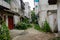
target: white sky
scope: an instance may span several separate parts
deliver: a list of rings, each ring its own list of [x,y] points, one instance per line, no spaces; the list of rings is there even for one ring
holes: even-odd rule
[[[34,7],[34,0],[22,0],[25,2],[29,2],[29,4],[31,8],[32,11]]]

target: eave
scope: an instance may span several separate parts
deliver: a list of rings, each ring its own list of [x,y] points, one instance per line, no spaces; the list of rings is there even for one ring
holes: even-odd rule
[[[16,12],[12,11],[9,9],[5,7],[0,5],[0,11],[5,12],[8,14],[16,15],[21,16]]]

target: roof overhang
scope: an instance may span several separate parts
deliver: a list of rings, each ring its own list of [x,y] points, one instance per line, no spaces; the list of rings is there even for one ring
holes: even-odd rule
[[[0,10],[6,12],[8,14],[16,15],[21,16],[16,12],[12,11],[9,9],[5,7],[0,5]]]

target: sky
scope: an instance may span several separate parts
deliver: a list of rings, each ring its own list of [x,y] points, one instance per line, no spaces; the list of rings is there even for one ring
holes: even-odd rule
[[[23,2],[29,2],[29,4],[31,8],[32,11],[34,7],[34,0],[23,0]]]

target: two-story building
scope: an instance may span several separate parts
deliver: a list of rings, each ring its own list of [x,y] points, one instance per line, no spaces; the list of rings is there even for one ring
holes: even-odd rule
[[[38,19],[40,27],[43,27],[44,21],[47,20],[49,24],[52,31],[52,32],[57,31],[58,26],[57,17],[57,7],[58,9],[57,5],[57,1],[55,0],[54,1],[54,3],[52,0],[48,1],[50,0],[38,0],[38,6],[39,4],[38,8],[39,20]],[[37,5],[36,4],[36,6],[37,6]],[[35,9],[36,9],[36,8],[35,7]]]
[[[16,23],[20,21],[20,13],[25,9],[24,8],[24,6],[22,9],[22,5],[23,6],[21,1],[23,0],[0,0],[0,18],[3,18],[1,19],[5,21],[7,26],[8,26],[9,29],[13,29],[15,24],[18,24]],[[20,11],[21,11],[21,12],[20,12]]]

